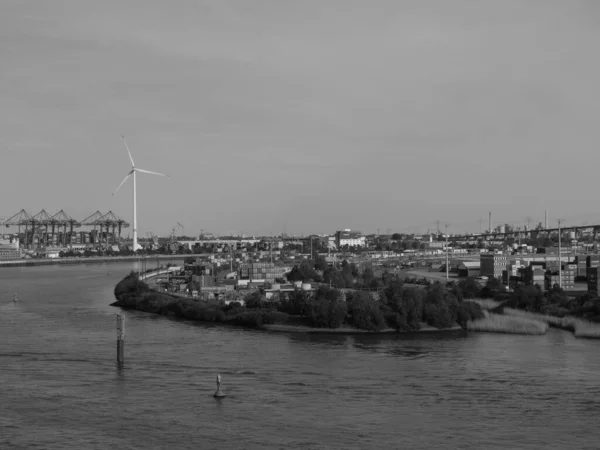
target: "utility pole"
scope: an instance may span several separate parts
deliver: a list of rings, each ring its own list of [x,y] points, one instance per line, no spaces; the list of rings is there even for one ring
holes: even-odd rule
[[[448,224],[445,224],[445,237],[446,257],[446,281],[448,284],[449,278],[449,266],[448,247],[448,235],[447,231],[448,227]]]

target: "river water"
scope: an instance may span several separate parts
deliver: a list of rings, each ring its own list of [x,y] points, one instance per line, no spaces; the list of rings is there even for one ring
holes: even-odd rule
[[[0,274],[0,449],[402,449],[600,449],[597,415],[600,411],[600,341],[581,340],[564,331],[552,330],[543,336],[522,336],[479,333],[390,337],[289,335],[207,325],[133,311],[126,311],[126,362],[121,369],[116,364],[116,313],[121,310],[110,306],[114,284],[136,266],[136,262],[95,265],[2,268]],[[217,401],[214,397],[216,372],[220,372],[227,397]],[[11,301],[16,291],[20,302]]]

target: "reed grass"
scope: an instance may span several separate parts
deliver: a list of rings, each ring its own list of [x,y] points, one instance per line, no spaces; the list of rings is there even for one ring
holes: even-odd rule
[[[595,338],[600,339],[600,324],[583,319],[570,316],[561,317],[557,317],[538,313],[534,313],[510,308],[505,308],[504,313],[506,316],[522,318],[533,320],[543,321],[549,325],[566,330],[572,331],[576,337],[583,338]]]
[[[514,334],[538,335],[545,334],[548,328],[548,323],[541,321],[523,317],[502,315],[491,313],[485,311],[485,317],[478,320],[467,322],[467,329],[471,331],[477,331],[501,333]]]

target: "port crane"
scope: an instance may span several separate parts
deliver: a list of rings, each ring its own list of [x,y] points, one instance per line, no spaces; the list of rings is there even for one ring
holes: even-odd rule
[[[184,227],[180,222],[176,222],[176,226],[172,229],[171,241],[174,242],[175,242],[175,234],[178,229],[181,229],[182,233],[185,234],[184,231]]]

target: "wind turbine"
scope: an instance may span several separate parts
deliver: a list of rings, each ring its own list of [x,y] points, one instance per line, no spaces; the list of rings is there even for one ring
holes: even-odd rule
[[[136,167],[130,151],[124,136],[122,136],[123,141],[131,162],[132,166],[131,170],[112,194],[114,196],[116,193],[123,185],[132,174],[133,176],[133,250],[134,252],[139,248],[137,238],[137,214],[136,191],[136,174],[137,172],[149,174],[153,175],[157,175],[169,178],[169,176],[164,174],[150,171],[142,169]]]

